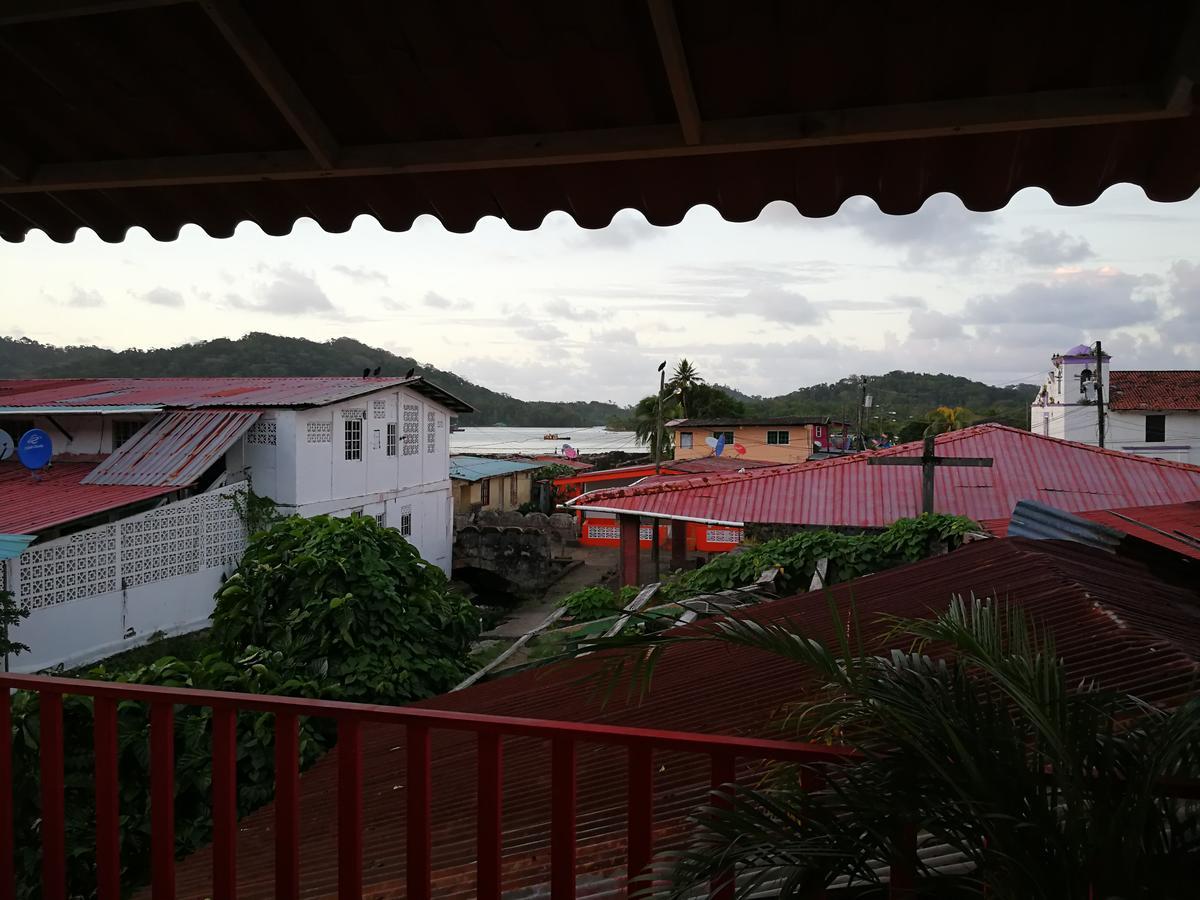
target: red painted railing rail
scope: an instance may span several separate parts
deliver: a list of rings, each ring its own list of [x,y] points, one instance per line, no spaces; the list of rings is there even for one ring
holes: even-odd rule
[[[428,900],[432,895],[432,827],[431,731],[472,731],[478,738],[477,897],[495,900],[501,896],[502,788],[504,737],[533,737],[548,742],[551,762],[551,895],[554,900],[572,900],[575,895],[577,856],[576,825],[576,770],[580,743],[617,745],[626,748],[628,763],[628,871],[630,879],[645,867],[653,853],[653,762],[656,751],[684,752],[709,757],[714,787],[734,781],[738,760],[844,761],[854,756],[850,750],[822,745],[434,710],[0,673],[0,734],[10,735],[10,690],[32,691],[40,694],[43,897],[66,897],[62,699],[65,694],[94,697],[95,720],[96,854],[100,898],[119,897],[117,701],[143,702],[150,708],[150,767],[152,835],[152,897],[157,900],[175,897],[174,786],[174,706],[199,706],[212,708],[213,900],[233,900],[237,891],[236,712],[267,712],[275,715],[275,896],[288,899],[299,896],[299,828],[298,718],[305,716],[335,719],[339,735],[337,783],[338,891],[342,899],[360,896],[363,876],[362,727],[369,722],[402,726],[407,729],[407,896],[412,900]],[[0,900],[15,896],[11,835],[33,824],[13,822],[11,745],[0,740]],[[715,884],[720,896],[731,896],[727,878]]]

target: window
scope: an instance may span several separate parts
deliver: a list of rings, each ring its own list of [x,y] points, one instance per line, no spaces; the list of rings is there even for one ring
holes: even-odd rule
[[[490,479],[484,479],[481,483],[481,497],[480,501],[482,505],[486,507],[490,504]]]
[[[412,510],[411,506],[403,506],[400,510],[400,525],[399,529],[402,536],[408,537],[412,535]]]
[[[136,421],[122,420],[115,420],[112,424],[112,448],[114,451],[132,438],[141,427],[141,423]]]
[[[420,422],[418,405],[413,404],[403,404],[403,455],[407,456],[419,453]]]
[[[790,442],[790,432],[785,430],[767,430],[767,445],[788,445]]]
[[[362,421],[358,419],[345,419],[344,424],[344,455],[346,460],[362,460]]]
[[[680,449],[693,449],[693,432],[679,432],[679,445]]]
[[[388,422],[386,430],[386,456],[393,457],[397,455],[397,423],[393,422]]]
[[[1162,414],[1156,415],[1147,415],[1145,418],[1145,442],[1164,442],[1166,439],[1166,416]]]
[[[33,419],[0,419],[0,430],[4,431],[16,442],[28,431],[36,427]]]
[[[711,434],[716,439],[720,439],[723,435],[726,445],[732,445],[734,441],[734,433],[731,431],[722,432],[716,431]]]

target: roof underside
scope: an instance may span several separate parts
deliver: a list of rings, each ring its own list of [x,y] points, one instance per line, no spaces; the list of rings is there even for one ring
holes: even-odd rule
[[[0,237],[15,242],[35,228],[65,242],[84,226],[115,242],[136,225],[167,241],[189,222],[222,237],[249,219],[270,234],[288,233],[299,217],[313,217],[326,231],[345,231],[358,215],[372,215],[388,230],[406,230],[419,215],[433,215],[452,231],[470,231],[483,216],[499,216],[518,229],[536,229],[550,211],[567,211],[584,228],[604,227],[621,208],[637,208],[655,225],[675,224],[696,204],[712,204],[727,220],[753,220],[768,201],[789,201],[807,216],[830,216],[850,195],[868,195],[887,213],[911,213],[935,192],[954,192],[973,210],[997,209],[1022,187],[1041,186],[1060,204],[1088,204],[1113,183],[1134,182],[1156,201],[1185,200],[1200,186],[1200,119],[1192,107],[1198,55],[1196,0],[1067,2],[880,4],[865,12],[855,4],[646,0],[610,0],[585,4],[516,0],[427,4],[158,0],[7,0],[0,9]]]
[[[912,466],[870,465],[871,458],[920,456],[922,445],[918,442],[886,450],[738,474],[673,479],[666,483],[596,491],[569,502],[582,509],[734,524],[761,523],[817,526],[884,527],[900,518],[918,515],[921,510],[921,470]],[[1100,449],[994,424],[985,424],[936,437],[937,457],[985,457],[994,460],[991,468],[939,467],[935,475],[935,509],[980,520],[1009,517],[1017,501],[1031,499],[1070,512],[1094,509],[1200,500],[1200,467]]]
[[[975,543],[945,556],[833,587],[830,597],[844,611],[852,603],[862,623],[866,646],[908,648],[910,642],[895,635],[893,616],[921,617],[945,609],[954,595],[1002,598],[1055,634],[1057,648],[1075,681],[1098,679],[1105,687],[1133,692],[1151,702],[1163,702],[1193,690],[1200,643],[1194,592],[1158,581],[1143,565],[1068,545],[1010,539]],[[800,699],[814,676],[792,662],[754,650],[692,642],[672,647],[656,665],[650,691],[644,696],[620,686],[608,696],[586,677],[599,663],[598,655],[572,662],[559,669],[526,671],[417,704],[438,709],[699,732],[776,737],[788,704]],[[433,731],[433,893],[442,900],[475,897],[476,739],[467,732]],[[544,896],[549,868],[550,777],[548,746],[534,739],[510,738],[504,742],[504,888],[507,896]],[[624,866],[627,757],[609,747],[583,743],[578,750],[579,883],[589,897],[625,896],[619,873]],[[363,733],[364,883],[372,895],[391,896],[405,884],[405,729],[372,726]],[[332,896],[337,890],[337,748],[301,776],[300,877],[304,897]],[[675,753],[657,753],[653,780],[657,846],[664,849],[676,840],[685,816],[704,800],[710,776],[707,759]],[[275,811],[270,805],[242,819],[238,828],[239,897],[272,897],[270,845]],[[832,642],[845,621],[832,613],[827,596],[803,595],[760,606],[750,614],[766,621],[788,620],[805,633]],[[211,851],[202,850],[179,864],[178,888],[181,899],[211,896]]]

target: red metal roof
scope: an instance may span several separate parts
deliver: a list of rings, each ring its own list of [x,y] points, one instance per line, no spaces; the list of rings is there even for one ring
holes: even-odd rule
[[[998,209],[1024,187],[1043,187],[1059,204],[1090,204],[1110,185],[1132,182],[1157,201],[1186,199],[1200,187],[1200,127],[1177,48],[1196,6],[1191,0],[979,4],[733,3],[722,0],[676,0],[658,24],[642,2],[552,3],[488,0],[466,16],[459,4],[251,2],[230,26],[224,4],[154,3],[26,4],[0,17],[0,99],[7,155],[0,173],[0,238],[19,241],[34,227],[63,242],[85,227],[114,242],[139,225],[159,240],[174,240],[187,222],[223,238],[249,220],[271,235],[287,234],[301,216],[332,232],[345,232],[358,215],[373,215],[386,230],[406,231],[421,214],[437,217],[449,231],[470,232],[483,216],[499,216],[516,229],[537,229],[550,211],[565,211],[586,228],[604,227],[620,209],[637,208],[655,225],[677,224],[692,207],[707,203],[730,221],[753,220],[770,201],[793,203],[805,216],[830,216],[853,195],[869,195],[887,214],[911,213],[937,192],[954,193],[972,210]],[[272,61],[250,71],[226,38],[241,35]],[[86,7],[100,15],[71,18]]]
[[[661,484],[596,491],[570,501],[576,507],[731,524],[758,523],[866,527],[884,527],[899,518],[917,515],[921,509],[921,475],[916,468],[868,465],[871,456],[920,456],[920,442],[846,457],[753,471],[744,474],[677,479]],[[940,468],[936,475],[936,510],[981,519],[1008,517],[1018,500],[1032,499],[1070,512],[1135,504],[1183,502],[1200,499],[1200,467],[1132,455],[1051,438],[997,424],[985,424],[938,436],[935,443],[939,457],[992,457],[992,468]]]
[[[208,377],[47,379],[28,381],[0,379],[0,407],[29,407],[143,406],[150,405],[179,408],[226,407],[301,407],[326,405],[384,389],[401,386],[425,395],[454,411],[471,412],[472,408],[419,376],[408,378],[386,377],[326,377]]]
[[[1168,411],[1200,411],[1200,370],[1170,370],[1148,371],[1110,371],[1109,376],[1110,395],[1107,408],[1114,411],[1133,410]]]
[[[43,472],[42,480],[35,481],[28,470],[14,462],[0,463],[0,533],[34,533],[174,492],[178,487],[168,485],[139,486],[82,484],[83,479],[97,466],[94,462],[56,462]]]
[[[260,417],[259,411],[180,411],[164,414],[149,423],[101,463],[83,479],[83,484],[124,485],[166,485],[185,486],[193,483],[231,447]]]
[[[1082,516],[1184,555],[1200,559],[1200,502],[1183,503],[1152,506],[1142,506],[1082,512]]]
[[[908,645],[892,635],[890,616],[921,617],[944,609],[953,595],[991,596],[1021,605],[1032,620],[1054,632],[1057,648],[1075,679],[1096,678],[1107,687],[1134,692],[1148,700],[1166,702],[1193,691],[1200,653],[1197,593],[1159,581],[1143,565],[1072,545],[1009,539],[972,543],[953,553],[834,587],[832,597],[844,611],[853,598],[870,648]],[[658,663],[649,694],[639,703],[618,688],[605,705],[596,688],[581,681],[599,662],[595,656],[553,668],[526,671],[416,704],[440,709],[774,738],[782,707],[802,696],[811,674],[772,655],[721,645],[693,643],[672,647]],[[474,897],[476,744],[472,734],[433,731],[433,896],[446,900]],[[364,876],[367,892],[374,897],[402,896],[405,870],[405,735],[403,729],[372,725],[363,732]],[[531,738],[505,741],[504,780],[504,886],[509,896],[546,896],[549,859],[548,748]],[[607,748],[582,744],[577,762],[580,896],[610,896],[618,893],[624,864],[626,757]],[[336,813],[337,749],[301,776],[300,884],[305,898],[336,896]],[[659,846],[668,845],[708,786],[707,762],[679,754],[656,754],[655,805]],[[274,809],[267,806],[240,821],[238,834],[239,896],[247,899],[272,897]],[[825,595],[802,595],[757,607],[751,614],[765,620],[789,619],[805,632],[829,641],[845,622],[831,618]],[[210,897],[211,855],[205,849],[179,863],[179,897]]]

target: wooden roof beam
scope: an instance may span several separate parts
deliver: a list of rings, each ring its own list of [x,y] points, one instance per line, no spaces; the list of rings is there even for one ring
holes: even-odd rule
[[[1180,33],[1180,37],[1167,69],[1165,87],[1168,107],[1185,109],[1189,107],[1194,86],[1200,81],[1200,3],[1196,3],[1193,7]]]
[[[702,135],[702,124],[672,0],[648,0],[648,6],[656,36],[661,57],[668,79],[685,144],[699,145]]]
[[[201,6],[228,43],[301,140],[322,169],[333,169],[341,148],[323,121],[251,20],[235,0],[200,0]]]
[[[33,169],[32,159],[23,149],[0,137],[0,174],[15,181],[22,181],[29,177]]]
[[[701,144],[685,144],[675,124],[560,133],[344,147],[333,169],[317,164],[303,151],[122,160],[42,165],[24,182],[0,181],[0,195],[35,192],[427,173],[691,156],[842,145],[1178,118],[1190,115],[1190,106],[1166,107],[1160,84],[993,97],[706,122]]]
[[[192,0],[0,0],[0,26],[43,21],[49,21],[181,4]]]

